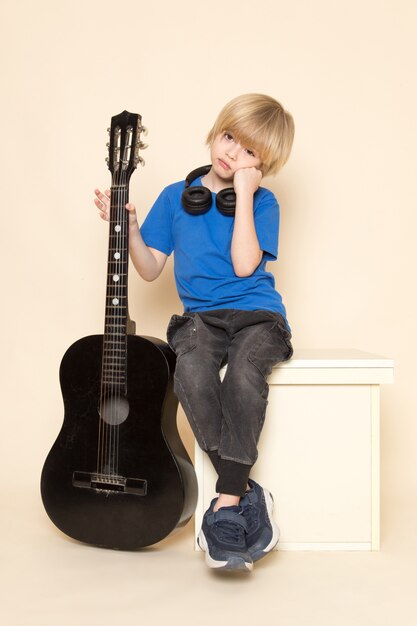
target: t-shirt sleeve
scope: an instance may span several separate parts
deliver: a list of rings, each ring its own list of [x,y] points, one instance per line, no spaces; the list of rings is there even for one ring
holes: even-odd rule
[[[168,255],[172,254],[173,248],[171,206],[168,192],[165,188],[159,196],[152,207],[140,228],[140,232],[144,241],[147,246],[154,248]]]
[[[264,253],[264,257],[268,260],[276,260],[278,256],[279,218],[280,218],[279,205],[273,193],[266,189],[262,189],[262,194],[255,203],[254,212],[255,222],[255,226],[260,247]]]

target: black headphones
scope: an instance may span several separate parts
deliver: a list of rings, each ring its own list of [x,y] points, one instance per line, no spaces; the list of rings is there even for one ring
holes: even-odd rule
[[[193,181],[199,177],[207,174],[210,170],[212,166],[208,165],[196,169],[189,173],[185,181],[185,187],[181,198],[183,207],[190,215],[201,215],[207,212],[212,207],[212,193],[207,187],[201,186],[190,186]],[[222,190],[216,194],[216,206],[220,213],[226,216],[234,217],[236,204],[236,195],[233,188],[228,188]]]

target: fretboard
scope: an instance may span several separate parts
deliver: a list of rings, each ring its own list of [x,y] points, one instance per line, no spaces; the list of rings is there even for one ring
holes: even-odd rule
[[[129,259],[128,228],[128,215],[125,206],[128,201],[128,185],[112,185],[111,193],[107,280],[104,335],[102,373],[102,384],[120,387],[124,387],[126,383],[126,341],[128,318],[128,263]]]

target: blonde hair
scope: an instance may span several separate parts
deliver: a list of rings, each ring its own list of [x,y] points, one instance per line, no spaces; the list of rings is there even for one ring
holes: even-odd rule
[[[210,146],[219,134],[225,132],[230,132],[237,141],[247,148],[254,149],[259,153],[262,164],[261,168],[264,175],[277,173],[284,165],[290,156],[294,135],[294,123],[291,114],[284,109],[281,104],[271,97],[263,94],[245,94],[235,98],[225,105],[219,114],[215,123],[207,137],[206,143]]]

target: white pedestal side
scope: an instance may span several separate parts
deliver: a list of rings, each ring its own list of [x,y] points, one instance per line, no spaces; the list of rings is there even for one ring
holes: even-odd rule
[[[259,458],[252,471],[253,478],[273,492],[275,503],[274,516],[281,530],[280,550],[379,550],[379,385],[393,382],[393,360],[355,350],[296,350],[291,360],[274,368],[269,379],[270,388],[267,414],[259,445]],[[207,456],[195,445],[195,465],[199,486],[199,496],[195,517],[195,531],[197,537],[203,515],[214,495],[216,475]]]

